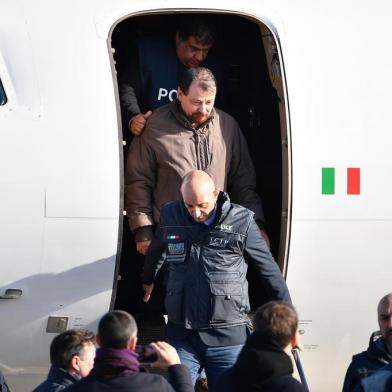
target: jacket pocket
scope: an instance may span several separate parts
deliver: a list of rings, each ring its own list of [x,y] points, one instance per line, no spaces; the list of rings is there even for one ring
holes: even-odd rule
[[[167,255],[166,257],[166,261],[170,264],[179,264],[184,263],[186,255],[184,254],[182,255]]]
[[[184,310],[185,304],[184,298],[185,294],[184,288],[184,284],[186,277],[185,270],[186,266],[185,259],[187,254],[184,253],[180,254],[167,254],[166,261],[168,268],[168,282],[166,290],[165,305],[169,320],[175,323],[183,323],[185,314]]]
[[[166,257],[166,262],[174,267],[177,267],[179,263],[180,264],[184,263],[184,262],[186,258],[186,243],[184,242],[170,242],[167,244]]]
[[[241,283],[233,282],[225,282],[221,280],[212,282],[210,283],[211,299],[211,316],[210,318],[211,322],[220,323],[237,321],[242,319],[245,309],[243,305],[243,292]]]
[[[169,321],[179,324],[182,324],[184,321],[184,303],[185,305],[184,297],[185,293],[184,290],[183,285],[175,282],[171,282],[168,286],[165,298],[165,306],[168,316]]]

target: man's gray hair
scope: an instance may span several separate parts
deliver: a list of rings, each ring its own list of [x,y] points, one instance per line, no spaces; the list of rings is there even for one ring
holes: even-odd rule
[[[100,344],[102,348],[109,348],[118,349],[127,348],[127,345],[131,338],[137,336],[137,325],[135,319],[127,312],[119,310],[113,310],[104,315],[100,321],[98,327],[98,333],[100,340]]]

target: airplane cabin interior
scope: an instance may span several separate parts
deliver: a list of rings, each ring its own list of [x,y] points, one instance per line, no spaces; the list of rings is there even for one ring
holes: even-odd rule
[[[217,32],[217,39],[210,52],[228,64],[228,80],[225,89],[225,110],[237,120],[247,140],[249,149],[257,174],[257,191],[262,200],[266,221],[266,228],[271,244],[271,250],[282,271],[284,271],[289,235],[289,162],[290,150],[286,120],[286,107],[282,66],[278,56],[278,44],[267,26],[256,20],[245,16],[222,13],[211,14],[215,20]],[[174,38],[178,19],[182,13],[156,13],[130,16],[117,24],[112,31],[111,46],[114,50],[113,56],[119,85],[133,59],[131,50],[133,42],[141,36],[155,34],[172,34]],[[140,277],[144,257],[136,252],[133,236],[124,216],[118,285],[113,295],[116,295],[114,307],[126,310],[143,320],[143,314],[146,310],[146,305],[141,302],[143,294]],[[248,272],[249,288],[251,306],[254,310],[268,299],[250,264]],[[123,153],[124,166],[132,136],[123,120],[123,138],[126,142]]]

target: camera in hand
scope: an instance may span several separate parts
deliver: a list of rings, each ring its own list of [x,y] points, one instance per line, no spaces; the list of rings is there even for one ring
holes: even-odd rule
[[[155,362],[158,360],[158,356],[156,352],[151,348],[153,347],[142,345],[137,345],[135,351],[138,355],[139,362],[142,363],[150,363]]]

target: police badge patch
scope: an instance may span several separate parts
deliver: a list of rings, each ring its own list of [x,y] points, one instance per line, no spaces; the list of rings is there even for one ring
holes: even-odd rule
[[[181,242],[183,243],[169,243],[168,246],[168,253],[172,255],[181,255],[185,253],[185,243]]]

